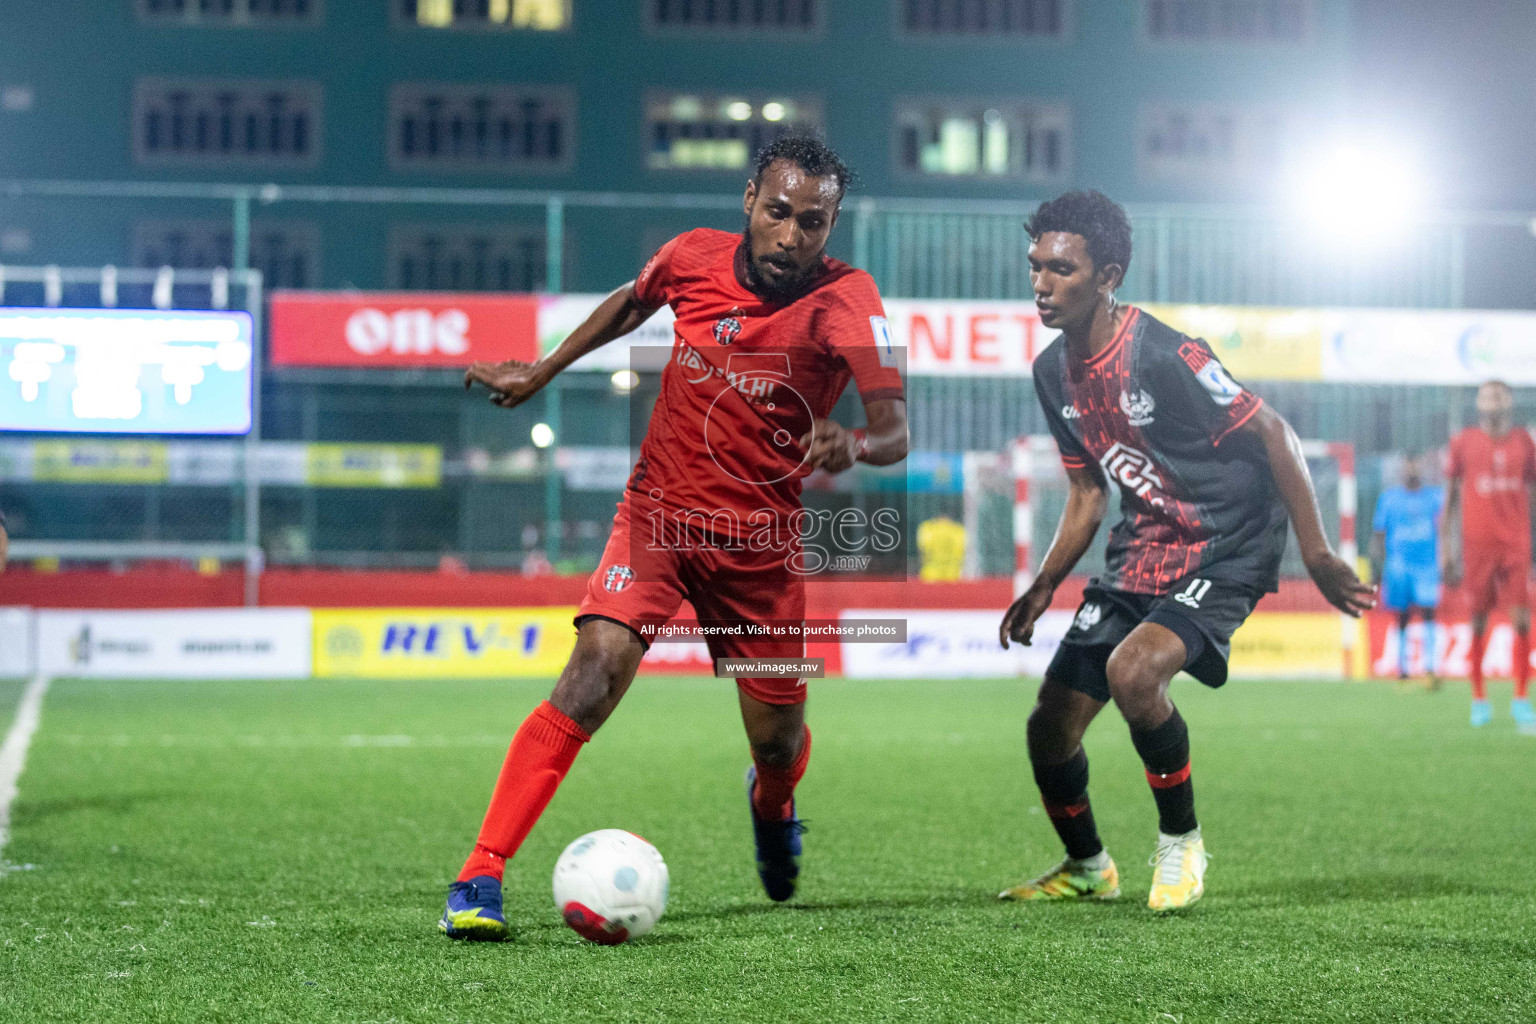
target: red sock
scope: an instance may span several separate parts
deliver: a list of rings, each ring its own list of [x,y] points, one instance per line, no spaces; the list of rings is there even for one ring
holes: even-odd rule
[[[1486,700],[1486,690],[1483,673],[1483,663],[1486,646],[1486,635],[1474,634],[1471,642],[1470,655],[1470,680],[1473,700]]]
[[[591,737],[572,720],[546,700],[528,716],[515,735],[501,770],[474,849],[458,876],[460,882],[486,874],[501,879],[506,859],[514,855],[553,796],[581,748]]]
[[[1515,635],[1513,653],[1515,664],[1515,677],[1514,698],[1520,700],[1524,700],[1528,698],[1530,671],[1530,640],[1529,633]]]
[[[811,751],[811,733],[807,726],[804,731],[802,748],[794,763],[788,769],[771,766],[756,761],[756,782],[752,796],[753,809],[759,818],[766,821],[783,821],[791,816],[794,789],[805,773]]]

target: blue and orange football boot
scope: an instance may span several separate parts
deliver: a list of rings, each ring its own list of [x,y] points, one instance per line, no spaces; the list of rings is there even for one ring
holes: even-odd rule
[[[801,838],[806,826],[797,818],[792,801],[790,817],[783,821],[766,821],[758,817],[752,799],[756,776],[755,765],[748,768],[745,783],[756,847],[756,865],[760,880],[768,897],[775,902],[784,902],[794,895],[800,870],[798,860],[803,851]]]
[[[507,940],[509,932],[504,915],[501,882],[492,876],[482,874],[467,881],[456,881],[451,884],[444,914],[439,923],[439,930],[451,939],[497,942]]]

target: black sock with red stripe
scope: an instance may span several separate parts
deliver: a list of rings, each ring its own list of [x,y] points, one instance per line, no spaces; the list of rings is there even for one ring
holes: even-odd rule
[[[1190,762],[1188,731],[1185,722],[1175,707],[1171,717],[1161,725],[1146,731],[1131,730],[1132,740],[1145,765],[1147,778],[1159,811],[1160,829],[1164,834],[1179,835],[1195,830],[1198,826],[1195,814]]]
[[[1096,857],[1104,848],[1097,832],[1087,792],[1089,776],[1088,759],[1080,746],[1075,755],[1064,763],[1047,765],[1032,761],[1034,776],[1041,793],[1044,807],[1065,847],[1069,857],[1080,860]]]

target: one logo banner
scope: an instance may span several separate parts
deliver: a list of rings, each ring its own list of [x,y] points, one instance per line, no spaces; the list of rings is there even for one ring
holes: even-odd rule
[[[473,361],[532,360],[538,358],[537,331],[538,298],[532,295],[425,293],[342,293],[278,291],[271,296],[271,363],[282,366],[378,367],[461,367]]]

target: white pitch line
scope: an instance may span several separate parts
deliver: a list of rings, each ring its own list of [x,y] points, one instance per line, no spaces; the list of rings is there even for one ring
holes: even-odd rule
[[[39,725],[42,702],[49,685],[49,678],[39,674],[27,686],[18,705],[14,720],[0,747],[0,864],[10,836],[11,807],[18,793],[18,780],[24,768],[30,743]]]

